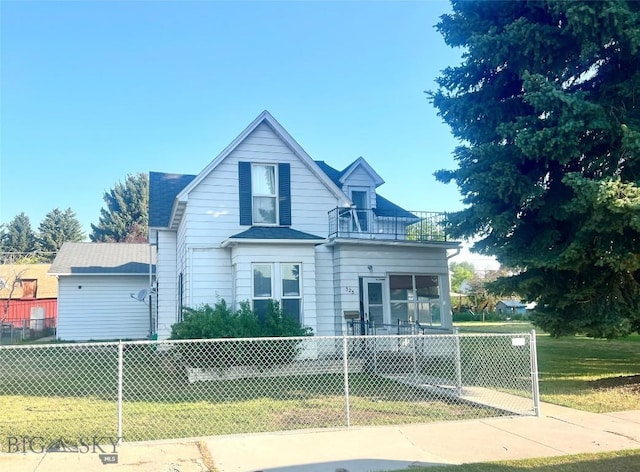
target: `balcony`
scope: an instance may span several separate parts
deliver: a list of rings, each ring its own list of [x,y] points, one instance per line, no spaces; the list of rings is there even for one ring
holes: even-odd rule
[[[387,211],[368,210],[352,208],[336,208],[328,212],[329,222],[329,238],[342,238],[365,239],[398,241],[417,242],[444,242],[448,241],[445,229],[446,213],[436,212],[406,211],[402,210],[393,212]]]

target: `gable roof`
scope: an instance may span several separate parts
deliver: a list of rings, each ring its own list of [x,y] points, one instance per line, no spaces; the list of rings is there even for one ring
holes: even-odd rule
[[[197,176],[182,176],[176,175],[175,190],[179,183],[183,183],[188,180],[187,184],[178,190],[172,201],[168,219],[164,217],[168,208],[169,190],[164,193],[158,190],[155,200],[159,206],[154,209],[154,223],[162,224],[163,227],[177,228],[178,223],[185,209],[189,193],[201,182],[240,144],[259,126],[263,123],[270,127],[273,131],[284,143],[335,196],[346,204],[350,202],[349,198],[342,192],[341,187],[326,175],[306,152],[270,113],[265,110],[255,119],[204,169]],[[160,176],[156,176],[155,184],[161,184]],[[150,176],[150,214],[151,212],[151,174]],[[155,226],[150,223],[150,227]],[[182,181],[179,177],[183,177]]]
[[[172,174],[156,172],[149,172],[149,227],[168,227],[174,203],[176,196],[197,176],[193,175]]]
[[[5,283],[0,283],[0,299],[7,299],[10,293],[12,299],[19,299],[23,297],[22,287],[18,283],[12,293],[11,292],[11,285],[18,279],[33,279],[37,280],[36,299],[42,299],[57,298],[57,279],[48,274],[51,264],[7,264],[5,265],[0,265],[0,280]]]
[[[373,179],[375,187],[382,185],[384,181],[379,175],[367,162],[363,157],[359,157],[342,172],[339,180],[341,184],[344,184],[348,178],[358,167],[362,167]]]
[[[391,215],[401,217],[413,219],[417,217],[408,211],[397,205],[387,199],[376,193],[376,208],[374,213],[379,216]],[[342,185],[343,178],[348,170],[355,168],[354,164],[358,163],[361,159],[366,163],[363,158],[359,158],[342,171],[336,169],[327,164],[323,161],[315,161],[318,165],[327,175],[331,179],[338,185]]]
[[[62,276],[69,275],[120,275],[124,274],[133,275],[148,275],[150,259],[150,245],[146,244],[120,243],[90,243],[84,242],[76,243],[66,242],[62,246],[49,270],[49,274]],[[151,256],[152,269],[155,273],[155,250]]]

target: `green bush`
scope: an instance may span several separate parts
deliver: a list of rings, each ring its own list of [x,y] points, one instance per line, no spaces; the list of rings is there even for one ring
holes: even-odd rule
[[[529,314],[511,313],[508,314],[495,311],[480,312],[475,314],[468,310],[467,311],[453,312],[453,322],[480,321],[518,321],[529,320]]]
[[[480,319],[481,320],[482,318],[475,315],[471,312],[467,310],[468,311],[454,311],[453,314],[453,322],[457,322],[476,321]]]
[[[301,326],[297,321],[283,314],[277,301],[270,301],[263,317],[259,317],[250,307],[248,302],[241,303],[239,311],[233,312],[223,299],[213,306],[205,305],[196,309],[185,308],[183,312],[183,321],[173,325],[170,339],[176,340],[197,339],[288,337],[312,336],[312,330]],[[217,342],[198,342],[178,345],[178,350],[181,360],[190,367],[209,367],[222,368],[241,365],[249,365],[263,367],[292,362],[300,351],[300,340],[292,339],[276,340],[238,339],[233,341]]]

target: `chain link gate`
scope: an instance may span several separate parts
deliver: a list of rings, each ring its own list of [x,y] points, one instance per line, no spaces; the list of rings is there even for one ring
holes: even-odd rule
[[[60,344],[0,347],[0,451],[6,449],[7,437],[41,437],[49,441],[101,437],[133,441],[314,428],[393,424],[480,418],[507,415],[539,415],[535,335],[534,331],[522,334],[461,334],[230,339]]]

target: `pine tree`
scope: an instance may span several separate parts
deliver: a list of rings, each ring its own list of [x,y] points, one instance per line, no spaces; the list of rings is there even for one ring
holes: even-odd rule
[[[2,251],[12,253],[30,253],[36,250],[36,237],[31,225],[29,218],[24,213],[20,213],[11,220],[8,224],[4,225],[2,236]]]
[[[74,212],[69,208],[63,212],[56,208],[49,212],[40,223],[38,230],[37,246],[40,251],[47,253],[55,253],[59,250],[63,243],[69,241],[75,242],[84,240],[84,235],[82,231],[81,226]]]
[[[436,109],[462,144],[454,151],[458,169],[437,171],[439,181],[457,183],[467,208],[450,216],[450,229],[455,237],[480,236],[474,248],[484,254],[495,255],[502,264],[521,270],[517,276],[500,279],[495,286],[539,301],[534,323],[554,335],[579,333],[610,338],[640,330],[640,98],[640,2],[619,0],[597,1],[530,1],[496,2],[454,0],[452,13],[443,16],[437,26],[449,46],[465,48],[461,65],[444,70],[437,81],[439,88],[429,95]]]
[[[124,183],[118,182],[110,191],[105,193],[103,198],[107,207],[101,209],[101,214],[98,225],[91,225],[92,231],[89,238],[95,242],[146,242],[148,231],[148,175],[141,173],[135,175],[128,175]]]

